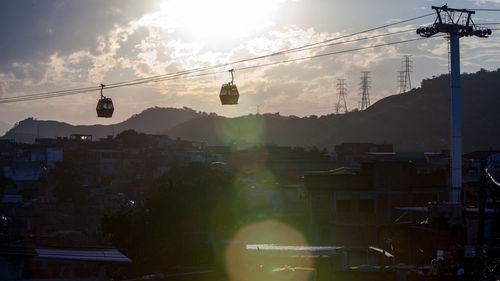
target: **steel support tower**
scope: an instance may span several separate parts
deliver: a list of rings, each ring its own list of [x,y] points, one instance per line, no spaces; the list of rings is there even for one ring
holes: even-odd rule
[[[476,11],[461,9],[453,9],[445,5],[441,7],[432,6],[437,15],[435,22],[430,26],[418,28],[416,32],[423,37],[430,37],[438,33],[443,33],[448,34],[449,38],[450,56],[451,84],[451,151],[450,155],[451,165],[451,188],[449,201],[457,203],[461,201],[462,179],[462,158],[461,107],[460,64],[459,37],[474,36],[485,38],[491,35],[491,30],[476,27],[473,22],[471,17]]]
[[[335,113],[338,114],[342,112],[347,113],[348,111],[346,103],[346,99],[345,97],[347,93],[347,91],[345,83],[345,79],[337,79],[337,103],[335,107]]]
[[[361,84],[360,82],[361,88],[360,86],[361,94],[360,92],[361,98],[360,106],[359,110],[364,110],[370,106],[369,90],[371,86],[370,85],[371,83],[369,75],[370,72],[366,71],[361,73],[364,75],[361,78]]]
[[[398,71],[397,82],[398,93],[400,94],[404,92],[403,90],[404,84],[404,71],[400,71],[402,70]]]
[[[411,81],[410,74],[412,71],[412,62],[410,59],[410,55],[404,55],[403,58],[401,69],[403,70],[398,71],[398,81],[399,93],[403,93],[408,91],[411,90]]]

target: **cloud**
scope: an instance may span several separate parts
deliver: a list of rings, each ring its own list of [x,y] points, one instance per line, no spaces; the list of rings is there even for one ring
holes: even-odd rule
[[[67,87],[88,86],[89,82],[95,84],[102,82],[106,83],[164,74],[193,68],[219,64],[263,55],[341,36],[341,33],[316,32],[313,28],[304,29],[294,26],[272,31],[240,43],[231,50],[214,52],[199,43],[187,42],[172,36],[170,32],[154,27],[139,26],[133,22],[127,25],[116,26],[105,35],[98,38],[97,53],[86,50],[66,54],[54,53],[47,63],[43,64],[44,74],[42,79],[29,75],[30,64],[16,66],[24,77],[16,77],[16,81],[23,82],[26,86],[63,85]],[[257,104],[291,114],[298,109],[324,107],[325,101],[333,102],[335,91],[334,84],[337,78],[348,78],[348,83],[357,85],[360,71],[376,69],[383,60],[400,59],[400,52],[396,46],[385,47],[344,54],[288,63],[279,63],[283,61],[325,53],[346,50],[361,46],[355,43],[310,49],[304,51],[276,56],[261,60],[236,64],[230,67],[236,68],[236,81],[243,95],[248,94],[246,110],[250,111]],[[216,99],[220,85],[229,80],[229,74],[212,74],[206,78],[174,80],[151,85],[170,99],[186,100],[181,96],[191,97],[196,108],[202,106],[213,112],[202,100]],[[237,69],[269,63],[279,64],[243,72]],[[382,44],[390,39],[378,38],[367,42],[362,42],[362,46]],[[357,89],[352,89],[350,96],[350,103],[355,104]],[[367,36],[380,34],[375,31]],[[359,35],[353,38],[360,38],[367,35]],[[440,55],[430,52],[434,56]]]
[[[145,13],[155,8],[155,1],[151,0],[145,1],[120,0],[102,1],[95,0],[83,1],[37,1],[21,0],[17,1],[0,1],[0,36],[1,40],[0,71],[11,71],[13,62],[34,64],[47,62],[53,54],[68,55],[74,52],[85,50],[91,51],[95,54],[98,50],[101,38],[117,25],[122,25],[139,18]]]
[[[184,70],[215,65],[264,55],[346,35],[349,31],[321,32],[314,28],[291,25],[273,27],[264,32],[229,42],[220,42],[220,48],[203,40],[192,40],[182,35],[175,25],[164,25],[165,15],[140,6],[136,11],[117,9],[126,6],[115,1],[107,2],[94,14],[99,2],[91,1],[86,4],[50,1],[40,15],[34,15],[29,24],[23,23],[18,32],[29,32],[25,35],[33,40],[31,31],[25,31],[31,23],[39,33],[40,45],[31,44],[19,34],[9,33],[17,44],[34,49],[13,48],[10,41],[6,52],[0,58],[8,63],[0,65],[0,94],[8,96],[53,90],[92,86],[176,72]],[[416,38],[414,31],[396,35],[319,48],[310,49],[227,66],[205,72],[208,76],[177,79],[151,84],[110,90],[109,94],[117,104],[116,116],[123,119],[149,106],[187,106],[200,110],[233,116],[256,111],[257,104],[261,106],[261,112],[280,112],[284,114],[307,115],[332,113],[336,99],[336,79],[346,79],[348,90],[348,109],[357,107],[361,71],[371,71],[372,82],[371,99],[375,101],[396,92],[396,81],[402,55],[411,54],[415,65],[412,78],[415,87],[421,79],[447,72],[447,42],[442,39],[431,39],[286,63],[279,63],[287,60]],[[85,119],[87,115],[94,116],[96,93],[59,99],[41,101],[35,106],[16,105],[11,107],[24,112],[41,112],[44,117],[80,123],[97,122],[97,119]],[[487,66],[493,67],[499,62],[492,57],[498,48],[498,39],[493,36],[485,41],[468,38],[462,40],[462,58],[464,72]],[[221,84],[230,81],[229,68],[236,68],[235,81],[241,94],[240,105],[231,108],[219,106],[218,95]],[[415,24],[355,36],[348,39],[357,39],[391,32],[417,29]],[[64,19],[53,18],[54,11],[65,11]],[[70,100],[71,105],[57,111],[57,104],[64,104]],[[22,1],[28,14],[34,14],[30,5]],[[139,5],[130,2],[131,9]],[[67,27],[58,26],[67,21]],[[258,67],[263,64],[272,64],[265,67]]]

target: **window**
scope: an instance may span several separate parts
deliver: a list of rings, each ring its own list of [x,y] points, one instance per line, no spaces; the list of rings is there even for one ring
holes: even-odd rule
[[[352,209],[352,196],[349,194],[343,194],[341,193],[336,195],[336,211],[339,212],[350,212]]]
[[[362,194],[360,195],[359,206],[359,210],[360,212],[369,213],[374,213],[375,211],[375,195],[373,194]]]

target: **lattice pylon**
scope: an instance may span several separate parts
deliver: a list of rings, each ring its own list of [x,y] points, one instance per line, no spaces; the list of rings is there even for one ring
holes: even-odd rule
[[[361,88],[360,86],[361,94],[360,92],[361,97],[360,106],[359,110],[363,110],[367,109],[370,105],[369,89],[371,88],[371,83],[369,75],[370,71],[366,71],[362,72],[363,76],[361,78],[361,84],[360,82]]]
[[[347,95],[347,91],[345,83],[345,79],[337,79],[337,103],[335,107],[335,113],[338,114],[342,112],[342,110],[344,114],[348,112],[345,95],[346,96]]]

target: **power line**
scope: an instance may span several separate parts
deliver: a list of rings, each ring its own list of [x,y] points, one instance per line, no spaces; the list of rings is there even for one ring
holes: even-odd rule
[[[247,70],[292,62],[334,55],[358,51],[392,45],[428,39],[423,37],[419,38],[399,41],[375,45],[356,48],[333,52],[286,60],[239,68],[235,68],[235,70]],[[86,93],[99,90],[101,87],[89,87],[87,88],[76,89],[70,90],[44,93],[27,95],[8,98],[0,98],[0,103],[9,103],[42,99]],[[148,83],[164,81],[177,80],[183,78],[189,78],[206,76],[225,72],[227,71],[220,71],[207,73],[193,74],[189,71],[185,71],[168,76],[151,79],[144,81],[138,81],[134,82],[113,84],[105,87],[109,89]],[[436,36],[432,38],[439,38],[444,36]]]
[[[324,45],[314,46],[302,48],[303,49],[292,51],[294,52],[303,51],[317,48],[321,48],[326,47],[338,45],[355,42],[364,40],[371,39],[399,34],[405,33],[414,32],[414,29],[409,29],[405,30],[399,31],[388,33],[387,33],[376,35],[366,37],[358,38],[346,41],[339,42],[326,44]],[[281,52],[284,54],[290,53],[292,52],[286,51]]]
[[[162,81],[157,79],[168,78],[174,76],[190,74],[190,73],[219,68],[227,66],[241,63],[265,58],[278,55],[285,54],[307,50],[316,48],[320,48],[349,43],[381,37],[404,33],[411,32],[415,31],[411,29],[400,31],[395,32],[382,34],[366,37],[345,41],[333,43],[325,44],[325,42],[330,42],[333,40],[341,39],[352,35],[344,36],[333,39],[326,40],[321,42],[314,43],[314,45],[323,44],[325,45],[313,46],[313,44],[306,45],[299,48],[295,48],[270,54],[241,60],[217,65],[189,70],[183,71],[177,73],[160,75],[132,80],[113,84],[109,84],[106,88],[108,89],[139,84],[160,81]]]
[[[422,40],[427,38],[417,38],[415,39],[404,40],[400,41],[381,44],[363,47],[356,48],[345,50],[340,51],[332,52],[316,55],[309,56],[300,58],[285,60],[283,61],[264,64],[252,66],[245,67],[237,69],[238,70],[244,70],[268,66],[272,65],[298,61],[327,56],[346,53],[364,50],[374,48],[399,44]],[[441,38],[445,36],[439,36],[437,37],[433,37],[436,38],[441,37]]]
[[[189,70],[184,71],[177,73],[161,75],[145,78],[139,79],[118,83],[112,84],[105,87],[108,89],[133,85],[145,83],[161,81],[157,79],[169,78],[173,76],[180,76],[201,71],[206,70],[214,69],[249,61],[260,59],[270,56],[279,55],[277,54],[293,53],[289,50],[288,50],[268,55],[256,57],[228,63],[207,67]],[[382,34],[366,37],[345,41],[316,46],[309,47],[298,50],[299,49],[293,50],[293,52],[297,52],[311,49],[320,48],[349,43],[381,37],[404,33],[413,32],[413,29],[409,29],[407,30],[394,32]],[[225,72],[226,71],[221,71],[217,73]],[[325,41],[331,41],[330,39]],[[324,41],[319,43],[324,43]]]
[[[399,31],[377,35],[339,42],[326,44],[326,43],[346,38],[384,28],[394,25],[428,16],[432,14],[422,16],[375,28],[370,29],[351,34],[338,37],[310,44],[303,45],[303,46],[290,49],[269,54],[226,63],[213,66],[205,67],[182,71],[178,73],[160,75],[132,80],[110,84],[105,88],[109,89],[123,86],[136,85],[136,82],[143,82],[147,83],[151,81],[155,81],[162,78],[171,76],[188,74],[227,66],[266,58],[286,54],[293,53],[316,48],[320,48],[354,42],[364,40],[404,33],[413,32],[413,29]]]
[[[475,9],[471,9],[469,10],[482,11],[492,11],[499,12],[500,10],[500,9],[488,9],[490,8],[479,9],[473,8]]]
[[[420,16],[419,16],[405,20],[403,20],[388,24],[368,29],[350,34],[337,37],[320,42],[312,43],[301,46],[300,47],[292,48],[288,50],[281,51],[270,54],[269,56],[272,56],[278,54],[282,54],[308,47],[326,43],[329,42],[351,37],[362,34],[374,31],[380,29],[382,29],[393,26],[412,21],[434,15],[434,13],[431,13]]]
[[[257,60],[279,55],[302,51],[314,48],[319,48],[370,39],[379,37],[392,35],[400,33],[409,32],[409,30],[400,31],[379,35],[377,35],[341,42],[326,44],[327,43],[351,37],[365,33],[377,30],[419,19],[432,15],[433,13],[428,14],[368,29],[354,33],[314,43],[308,44],[298,47],[265,55],[244,59],[237,61],[225,63],[213,66],[204,67],[167,74],[160,75],[108,84],[105,89],[109,89],[135,85],[163,81],[174,80],[198,72],[215,69],[235,64]],[[100,89],[99,85],[94,87],[90,87],[31,94],[14,97],[0,98],[0,103],[7,103],[34,100],[92,92]],[[242,70],[271,65],[308,59],[318,57],[378,47],[413,41],[415,40],[406,40],[399,42],[393,42],[388,44],[384,44],[341,51],[282,61],[281,62],[240,68]],[[212,75],[215,73],[211,73],[188,76],[193,77],[208,75]]]
[[[478,26],[489,25],[500,25],[500,23],[496,22],[492,22],[490,23],[484,22],[486,23],[476,23],[474,24]]]
[[[109,84],[105,88],[108,89],[153,82],[164,81],[165,79],[170,80],[169,78],[185,75],[206,70],[218,68],[232,64],[235,64],[248,61],[249,59],[242,60],[220,65],[193,69],[170,74],[166,74],[142,78]],[[33,97],[52,97],[53,94],[55,97],[59,96],[83,93],[95,91],[100,89],[99,85],[93,87],[81,88],[33,94],[31,94],[15,97],[0,99],[1,100],[24,101],[25,96],[29,100]],[[311,46],[298,50],[297,48],[294,52],[337,45],[371,39],[381,37],[404,33],[411,32],[414,30],[412,29],[383,34],[366,37],[340,42],[330,43],[325,45]],[[283,51],[283,53],[291,53],[289,49],[288,51]],[[262,57],[253,58],[251,60],[263,58]],[[325,41],[331,41],[330,39]],[[324,43],[324,41],[318,43]]]

